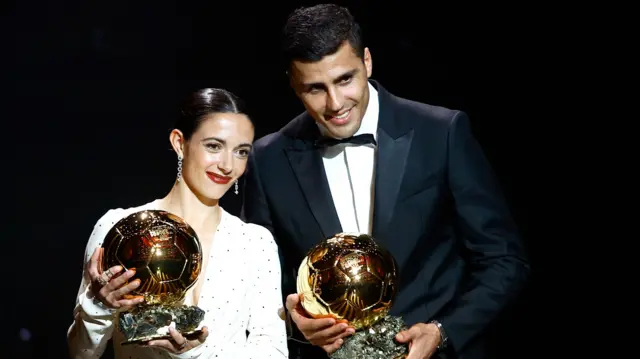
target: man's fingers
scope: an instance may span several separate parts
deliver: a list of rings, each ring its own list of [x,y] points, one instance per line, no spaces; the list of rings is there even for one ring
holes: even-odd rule
[[[335,318],[320,318],[316,319],[306,317],[300,304],[302,298],[302,294],[292,294],[287,296],[286,301],[286,307],[290,314],[292,319],[300,330],[308,340],[314,342],[315,345],[322,345],[326,343],[331,343],[330,338],[335,338],[340,337],[344,333],[348,326],[349,325],[343,323],[336,325],[337,322]]]
[[[324,329],[317,331],[307,339],[310,340],[314,340],[318,339],[322,342],[318,343],[322,345],[332,343],[337,339],[343,334],[347,333],[348,325],[344,323],[339,324],[330,326]]]
[[[306,319],[308,320],[310,318],[307,318],[299,313],[297,309],[291,309],[293,310],[288,310],[290,314],[293,321],[297,324],[298,324]]]
[[[343,343],[343,339],[339,339],[334,342],[330,344],[326,345],[323,345],[322,347],[328,354],[332,354],[334,352],[338,350]]]
[[[299,303],[300,302],[294,302],[297,304],[293,305],[293,301],[295,301],[298,299],[293,299],[288,303],[293,306],[289,308],[289,305],[287,309],[291,315],[292,319],[298,324],[303,321],[313,319],[308,316],[306,312]]]
[[[401,343],[406,343],[411,341],[411,334],[407,331],[406,330],[401,332],[396,335],[396,340]]]
[[[399,332],[396,336],[396,340],[400,342],[401,343],[405,343],[409,342],[415,338],[420,335],[420,331],[418,327],[414,326],[410,328],[410,329]]]
[[[305,327],[314,332],[317,332],[330,328],[336,324],[336,320],[333,318],[325,318],[313,319],[303,318],[304,324],[305,322]]]
[[[287,310],[290,312],[294,310],[298,305],[300,303],[300,299],[299,295],[295,294],[291,294],[287,296],[285,305],[286,305]]]
[[[298,314],[296,316],[294,311],[292,313],[292,318],[300,330],[306,335],[310,335],[334,325],[336,320],[332,318],[313,319],[304,317]]]
[[[414,342],[409,343],[409,350],[408,355],[405,359],[420,359],[425,358],[427,353],[422,342],[418,341],[416,341],[414,345]]]
[[[355,332],[354,331],[353,329],[349,329],[345,330],[343,329],[336,334],[330,337],[326,340],[326,343],[333,343],[337,341],[338,340],[342,339],[351,335]]]

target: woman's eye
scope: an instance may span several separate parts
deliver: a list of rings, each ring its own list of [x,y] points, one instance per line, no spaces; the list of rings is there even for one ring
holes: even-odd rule
[[[211,144],[207,144],[206,147],[211,150],[220,150],[221,148],[222,147],[218,144],[214,143],[209,143]]]

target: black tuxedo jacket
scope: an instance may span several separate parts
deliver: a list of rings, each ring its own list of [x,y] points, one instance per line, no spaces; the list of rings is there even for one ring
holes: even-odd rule
[[[480,147],[472,135],[467,116],[462,112],[415,102],[394,96],[376,82],[370,81],[378,91],[380,107],[376,156],[373,237],[393,255],[398,263],[400,276],[399,292],[390,314],[402,316],[409,325],[434,319],[441,322],[449,339],[450,349],[446,357],[468,358],[484,358],[483,331],[520,289],[529,273],[529,269],[520,239],[491,168]],[[342,230],[330,193],[320,150],[314,147],[314,142],[320,134],[316,123],[304,112],[280,130],[256,141],[246,174],[243,216],[246,221],[262,225],[271,230],[279,246],[283,270],[283,295],[295,293],[296,272],[307,251],[316,243]],[[291,358],[327,358],[326,354],[316,354],[320,349],[290,341]]]

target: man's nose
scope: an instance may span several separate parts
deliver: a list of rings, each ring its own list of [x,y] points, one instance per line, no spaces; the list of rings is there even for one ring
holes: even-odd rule
[[[332,111],[335,112],[339,111],[342,108],[343,100],[342,96],[339,91],[333,89],[329,91],[328,92],[326,107]]]

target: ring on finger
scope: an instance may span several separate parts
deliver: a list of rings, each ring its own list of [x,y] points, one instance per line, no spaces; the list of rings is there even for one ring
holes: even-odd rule
[[[103,272],[100,277],[107,282],[107,283],[111,281],[112,278],[106,273],[108,272]]]
[[[186,339],[182,344],[178,346],[179,350],[183,350],[187,345],[188,341]]]
[[[97,282],[102,286],[104,286],[108,284],[108,281],[103,278],[101,274],[99,277],[98,275]]]
[[[107,276],[108,280],[110,280],[113,275],[113,274],[109,268],[108,270],[104,272]]]

